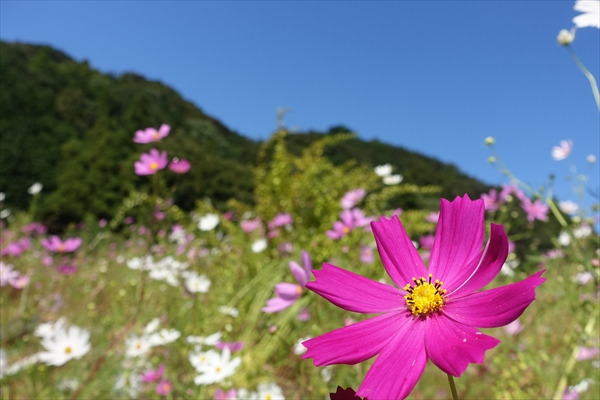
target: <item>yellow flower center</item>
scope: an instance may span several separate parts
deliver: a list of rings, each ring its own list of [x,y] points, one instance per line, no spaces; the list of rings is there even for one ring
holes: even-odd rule
[[[158,164],[156,162],[152,162],[150,165],[150,169],[154,170],[158,169]]]
[[[422,277],[418,279],[412,278],[414,284],[407,284],[403,289],[409,293],[404,296],[407,305],[411,312],[415,316],[427,316],[439,311],[445,303],[444,296],[447,291],[444,289],[440,289],[443,283],[436,279],[432,284],[432,275],[429,273],[428,280]]]
[[[342,231],[344,234],[348,234],[350,232],[350,228],[348,226],[344,226],[342,229]]]
[[[67,346],[64,350],[65,354],[70,354],[72,352],[72,348],[69,346]]]

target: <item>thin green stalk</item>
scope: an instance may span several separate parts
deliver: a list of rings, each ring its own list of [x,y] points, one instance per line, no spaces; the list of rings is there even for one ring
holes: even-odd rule
[[[452,399],[454,400],[458,400],[458,396],[454,380],[452,375],[448,374],[447,373],[448,380],[450,387],[452,395]]]
[[[592,90],[597,106],[600,112],[600,96],[595,78],[583,64],[579,59],[575,52],[569,44],[567,47],[576,64],[590,83]]]

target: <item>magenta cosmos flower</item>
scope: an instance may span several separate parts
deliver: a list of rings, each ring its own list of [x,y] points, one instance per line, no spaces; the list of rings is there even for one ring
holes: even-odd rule
[[[297,284],[285,282],[279,283],[275,286],[275,291],[276,297],[268,300],[266,305],[262,310],[263,312],[270,313],[278,312],[291,306],[302,294],[307,283],[310,278],[310,274],[312,269],[312,261],[308,252],[302,250],[302,261],[303,267],[294,261],[289,262],[290,270],[296,279]]]
[[[52,235],[49,239],[42,239],[41,243],[45,249],[52,252],[61,253],[66,253],[75,251],[81,245],[82,239],[80,238],[68,238],[63,241],[57,236]]]
[[[135,132],[134,141],[135,143],[139,143],[143,144],[148,143],[157,142],[168,135],[170,131],[170,126],[166,124],[162,124],[158,130],[152,127],[147,128],[144,130],[139,130]]]
[[[134,162],[134,167],[136,175],[150,175],[154,174],[158,171],[165,168],[168,162],[166,151],[160,152],[154,148],[150,149],[149,153],[142,153],[139,161]]]
[[[544,281],[541,271],[522,281],[502,287],[481,291],[500,271],[508,253],[508,239],[501,225],[492,224],[490,237],[483,250],[484,228],[484,204],[482,200],[471,201],[466,195],[451,202],[442,199],[438,225],[428,268],[427,269],[398,218],[382,218],[371,224],[382,262],[395,286],[374,281],[324,262],[322,270],[313,270],[316,280],[308,283],[306,287],[347,311],[381,315],[332,331],[302,343],[308,349],[303,358],[313,358],[316,366],[335,364],[356,364],[378,355],[356,394],[371,399],[395,399],[407,397],[419,379],[429,359],[447,374],[460,377],[470,363],[483,363],[485,351],[496,346],[500,341],[480,332],[477,328],[497,327],[507,324],[518,318],[535,297],[534,289]]]

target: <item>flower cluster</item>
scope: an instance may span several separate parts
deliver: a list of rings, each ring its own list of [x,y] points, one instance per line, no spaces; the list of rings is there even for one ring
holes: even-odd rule
[[[147,153],[142,153],[139,160],[134,163],[134,170],[137,175],[153,175],[168,166],[170,170],[178,174],[186,174],[192,165],[186,159],[173,158],[169,164],[166,151],[160,151],[153,148]],[[158,142],[169,135],[171,127],[166,124],[162,124],[158,130],[151,127],[141,130],[136,131],[133,141],[136,143],[145,144]]]

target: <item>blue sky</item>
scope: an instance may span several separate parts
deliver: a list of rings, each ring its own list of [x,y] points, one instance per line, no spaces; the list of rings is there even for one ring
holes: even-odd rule
[[[556,175],[555,193],[562,199],[577,200],[567,179],[575,171],[589,176],[592,187],[598,191],[598,163],[591,166],[584,160],[591,153],[600,159],[600,117],[589,84],[568,53],[555,40],[560,29],[573,27],[574,1],[228,1],[0,1],[0,39],[52,45],[80,61],[85,59],[98,70],[118,74],[129,71],[163,82],[238,133],[256,139],[267,139],[276,127],[276,108],[290,107],[284,122],[289,129],[322,130],[341,124],[353,129],[361,137],[393,144],[452,163],[466,173],[489,183],[503,183],[503,177],[487,162],[489,151],[483,143],[486,136],[494,136],[501,159],[517,176],[535,188],[547,184],[550,173]],[[579,29],[572,47],[598,80],[600,73],[600,30],[593,28]],[[553,161],[550,149],[565,138],[574,140],[573,153],[564,161]]]

